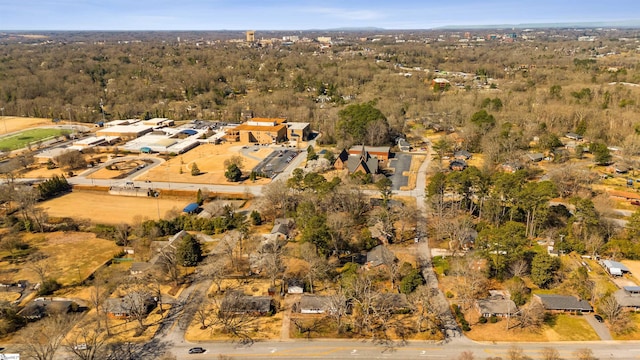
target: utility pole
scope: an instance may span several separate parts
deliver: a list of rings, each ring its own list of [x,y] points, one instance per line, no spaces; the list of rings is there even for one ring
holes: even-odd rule
[[[1,111],[4,124],[5,130],[5,134],[8,133],[7,127],[6,124],[6,118],[4,116],[4,112],[5,108],[3,106],[1,109],[0,107],[0,111]]]

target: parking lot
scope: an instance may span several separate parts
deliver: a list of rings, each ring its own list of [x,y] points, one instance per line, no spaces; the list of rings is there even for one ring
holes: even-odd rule
[[[270,177],[272,177],[284,171],[289,164],[298,154],[297,150],[282,149],[274,151],[270,154],[253,169],[254,172],[259,173],[263,173]]]
[[[396,153],[394,158],[390,159],[389,163],[389,167],[394,169],[394,173],[389,177],[392,182],[392,190],[400,190],[401,187],[409,185],[408,184],[409,179],[408,176],[404,176],[402,173],[410,171],[411,167],[412,156],[408,154],[404,154]]]

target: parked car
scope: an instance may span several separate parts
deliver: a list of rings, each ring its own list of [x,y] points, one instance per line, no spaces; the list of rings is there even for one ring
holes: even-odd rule
[[[596,314],[595,313],[594,317],[598,322],[602,323],[604,321],[602,317],[600,315]]]
[[[198,354],[206,352],[206,349],[205,349],[201,347],[195,347],[190,349],[189,349],[188,353],[191,354]]]

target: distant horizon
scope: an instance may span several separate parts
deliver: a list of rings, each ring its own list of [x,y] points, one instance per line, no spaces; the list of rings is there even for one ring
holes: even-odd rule
[[[608,22],[582,22],[552,23],[484,24],[472,24],[458,25],[454,24],[446,25],[430,28],[387,28],[372,26],[354,27],[320,28],[296,29],[257,29],[253,28],[233,29],[0,29],[0,32],[13,33],[44,32],[239,32],[243,33],[250,30],[257,32],[318,32],[325,31],[329,32],[352,31],[426,31],[449,30],[462,30],[466,29],[477,30],[522,29],[526,29],[530,28],[539,29],[579,28],[584,29],[609,28],[640,29],[640,19],[633,19],[629,20]]]
[[[442,28],[475,28],[518,27],[522,24],[559,24],[592,23],[617,25],[627,23],[631,27],[640,26],[640,6],[633,0],[618,0],[614,6],[607,2],[588,0],[578,2],[574,0],[560,1],[545,0],[518,2],[510,0],[459,0],[453,4],[432,0],[409,0],[402,3],[378,0],[358,0],[348,1],[326,0],[317,4],[304,1],[274,0],[246,0],[235,2],[228,2],[220,0],[185,0],[180,2],[141,0],[136,1],[114,0],[29,0],[22,2],[11,0],[0,0],[0,10],[3,22],[1,31],[242,31],[247,30],[270,31],[317,31],[347,28],[378,28],[388,30],[432,30]]]

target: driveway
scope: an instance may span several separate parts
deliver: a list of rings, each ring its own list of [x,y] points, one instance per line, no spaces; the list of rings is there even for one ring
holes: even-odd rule
[[[408,185],[408,176],[403,175],[404,172],[408,172],[410,170],[412,157],[411,155],[397,153],[394,158],[389,160],[389,167],[394,169],[394,173],[389,177],[392,182],[392,190],[400,190],[401,187]]]
[[[593,314],[585,314],[584,317],[591,326],[594,329],[601,340],[613,340],[608,328],[607,327],[604,323],[601,323],[596,320]]]

